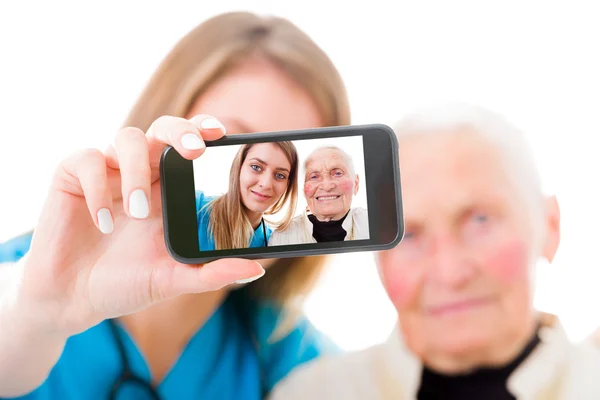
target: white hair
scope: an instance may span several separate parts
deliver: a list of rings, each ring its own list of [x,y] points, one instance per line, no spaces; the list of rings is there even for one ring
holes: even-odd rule
[[[326,146],[321,146],[314,149],[306,158],[303,164],[303,173],[305,176],[308,162],[312,160],[314,154],[319,151],[324,150],[332,150],[336,151],[340,153],[344,159],[349,169],[350,176],[355,177],[355,170],[353,161],[349,154],[347,153],[339,147],[334,145],[324,145]]]
[[[544,215],[542,183],[533,152],[525,135],[503,116],[486,108],[463,103],[454,103],[428,107],[413,112],[398,122],[394,129],[399,138],[417,134],[442,134],[454,132],[460,129],[470,129],[489,141],[498,151],[510,178],[524,200],[530,207],[529,211],[535,229],[541,227]]]

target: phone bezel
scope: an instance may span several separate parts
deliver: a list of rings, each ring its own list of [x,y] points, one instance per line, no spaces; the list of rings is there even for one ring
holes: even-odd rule
[[[167,147],[162,154],[160,162],[161,188],[163,207],[164,238],[168,252],[176,261],[188,264],[200,264],[223,258],[234,258],[256,259],[296,257],[364,251],[379,251],[394,247],[402,238],[404,230],[397,137],[391,128],[382,124],[343,126],[277,132],[240,134],[225,136],[219,140],[206,142],[207,150],[212,147],[291,140],[302,140],[356,136],[363,136],[365,175],[361,182],[366,185],[370,238],[366,240],[357,240],[337,242],[301,244],[226,250],[200,251],[198,247],[198,230],[196,217],[196,205],[194,181],[193,161],[185,159],[171,146]]]

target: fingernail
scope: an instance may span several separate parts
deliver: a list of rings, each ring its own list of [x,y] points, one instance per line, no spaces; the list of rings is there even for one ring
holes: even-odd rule
[[[217,119],[213,118],[209,118],[202,120],[200,124],[202,129],[220,129],[225,133],[226,131],[224,126]]]
[[[109,234],[113,232],[114,226],[113,220],[110,211],[106,208],[101,208],[97,213],[98,223],[100,231],[104,234]]]
[[[143,190],[137,189],[131,193],[129,200],[129,212],[132,217],[140,219],[144,219],[148,217],[149,213],[149,207],[147,198]]]
[[[265,271],[263,270],[261,273],[253,277],[248,278],[239,280],[234,283],[238,284],[244,284],[252,282],[260,278],[264,275]]]
[[[182,137],[181,142],[182,145],[185,149],[190,150],[198,150],[204,148],[205,146],[204,142],[197,136],[197,135],[189,133],[191,134],[186,134]]]

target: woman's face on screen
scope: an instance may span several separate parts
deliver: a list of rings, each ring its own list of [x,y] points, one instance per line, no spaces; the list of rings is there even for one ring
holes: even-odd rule
[[[234,134],[316,128],[323,126],[323,122],[320,110],[307,91],[290,77],[286,72],[267,61],[260,59],[252,58],[232,69],[213,84],[198,98],[191,108],[187,118],[200,114],[206,114],[216,117],[225,127],[228,134]],[[269,266],[271,260],[260,260],[263,267]]]
[[[273,143],[262,143],[251,146],[241,167],[240,174],[240,191],[242,202],[247,210],[252,213],[262,214],[273,206],[284,194],[288,186],[291,169],[291,164],[282,149],[277,145]]]

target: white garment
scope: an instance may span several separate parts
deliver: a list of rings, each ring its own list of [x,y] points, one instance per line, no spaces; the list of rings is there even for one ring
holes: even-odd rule
[[[381,399],[408,400],[416,399],[420,383],[422,364],[403,344],[399,328],[397,325],[388,340],[383,343],[361,351],[348,353],[338,356],[322,357],[297,368],[276,386],[271,395],[270,400],[331,399],[356,400],[377,400]],[[519,400],[600,400],[600,350],[591,343],[574,344],[570,343],[562,327],[557,321],[553,326],[543,326],[540,331],[540,343],[531,354],[509,378],[507,385],[510,392]]]
[[[272,234],[268,243],[269,246],[280,245],[286,245],[312,243],[317,243],[312,235],[313,231],[313,225],[308,217],[308,213],[306,212],[295,217],[288,228],[284,231],[274,231]],[[370,238],[369,231],[368,213],[365,208],[357,207],[350,210],[348,215],[342,224],[343,229],[347,232],[346,236],[344,240],[365,240]]]

